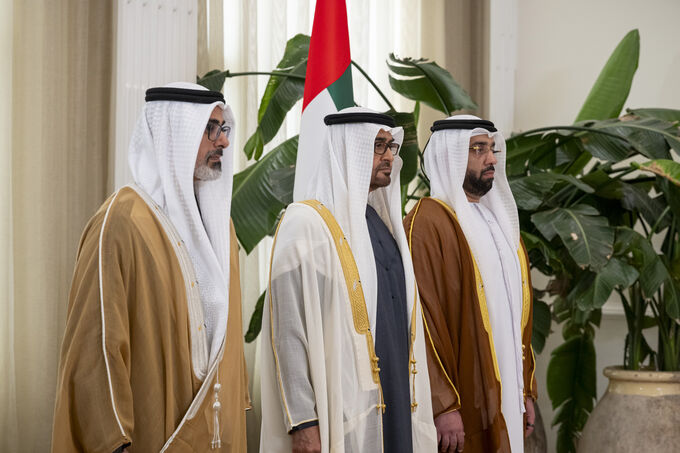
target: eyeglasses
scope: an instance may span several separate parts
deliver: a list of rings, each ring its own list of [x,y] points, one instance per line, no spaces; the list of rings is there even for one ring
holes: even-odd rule
[[[227,138],[230,136],[231,127],[225,124],[221,125],[215,121],[211,120],[206,126],[206,130],[204,131],[208,134],[208,139],[213,142],[217,141],[221,133],[224,133]]]
[[[501,151],[496,144],[493,144],[493,147],[486,143],[479,143],[469,147],[469,151],[473,151],[476,157],[480,157],[487,154],[490,150],[494,154],[500,153]]]
[[[398,143],[393,142],[389,143],[382,141],[376,141],[374,144],[374,153],[380,155],[384,155],[388,148],[391,150],[393,156],[397,156],[399,152],[400,146]]]

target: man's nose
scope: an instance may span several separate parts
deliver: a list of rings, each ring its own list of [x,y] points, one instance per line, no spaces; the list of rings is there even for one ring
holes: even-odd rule
[[[488,165],[496,165],[497,163],[497,159],[496,154],[492,151],[494,150],[490,150],[487,154],[487,156],[485,164]]]
[[[386,160],[390,162],[393,162],[395,157],[391,149],[387,148],[385,153],[382,155],[382,159],[380,160]]]
[[[228,147],[230,143],[228,138],[227,138],[226,134],[222,133],[218,138],[218,140],[214,143],[218,146],[223,148],[227,148]]]

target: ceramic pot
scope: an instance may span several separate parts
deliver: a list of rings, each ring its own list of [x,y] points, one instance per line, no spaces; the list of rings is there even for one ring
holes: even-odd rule
[[[680,453],[680,372],[634,371],[625,370],[620,367],[606,367],[603,374],[610,379],[608,389],[591,414],[582,433],[578,448],[578,453],[626,453],[630,452],[659,453]]]

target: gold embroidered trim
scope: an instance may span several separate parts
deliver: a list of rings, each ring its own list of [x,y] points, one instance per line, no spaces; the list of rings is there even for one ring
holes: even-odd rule
[[[529,288],[528,272],[529,272],[527,260],[522,246],[521,245],[517,252],[521,269],[522,287],[522,313],[521,330],[524,331],[528,323],[530,312],[530,304],[531,288]]]
[[[524,335],[524,331],[528,324],[531,308],[531,293],[532,289],[529,285],[529,281],[528,277],[530,270],[528,261],[525,254],[523,245],[520,245],[518,252],[522,278],[522,321],[521,326],[522,335]],[[529,345],[533,361],[531,375],[529,383],[529,389],[530,393],[533,393],[533,382],[535,371],[535,357],[533,347]]]
[[[358,270],[349,244],[341,228],[331,213],[323,204],[316,200],[307,200],[300,203],[314,208],[325,222],[333,238],[343,271],[350,302],[355,330],[360,334],[365,336],[371,367],[373,380],[379,387],[380,401],[377,407],[384,413],[386,406],[384,401],[380,379],[378,363],[379,359],[376,355],[363,291]]]

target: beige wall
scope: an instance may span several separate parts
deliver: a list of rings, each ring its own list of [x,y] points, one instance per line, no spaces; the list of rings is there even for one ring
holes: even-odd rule
[[[572,123],[597,76],[613,49],[629,30],[638,28],[641,36],[640,63],[626,107],[661,107],[680,108],[680,89],[677,84],[680,71],[680,28],[676,23],[680,15],[680,3],[676,0],[652,0],[645,2],[626,0],[582,0],[558,1],[520,0],[518,15],[518,56],[515,89],[514,130],[519,131],[541,126]],[[605,392],[607,381],[601,373],[604,366],[621,363],[625,333],[625,319],[613,301],[605,314],[596,338],[598,385],[598,397]],[[554,451],[556,433],[549,428],[553,415],[545,388],[546,371],[551,351],[562,340],[558,326],[547,343],[544,351],[538,358],[539,405],[548,429],[549,451]]]
[[[516,79],[515,130],[521,130],[547,125],[572,123],[592,85],[613,49],[628,31],[635,28],[639,29],[641,37],[640,62],[626,107],[652,106],[680,108],[680,89],[677,84],[680,71],[680,28],[677,23],[680,16],[680,2],[676,0],[651,0],[644,2],[629,0],[582,0],[560,1],[523,0],[519,2],[518,59]]]

